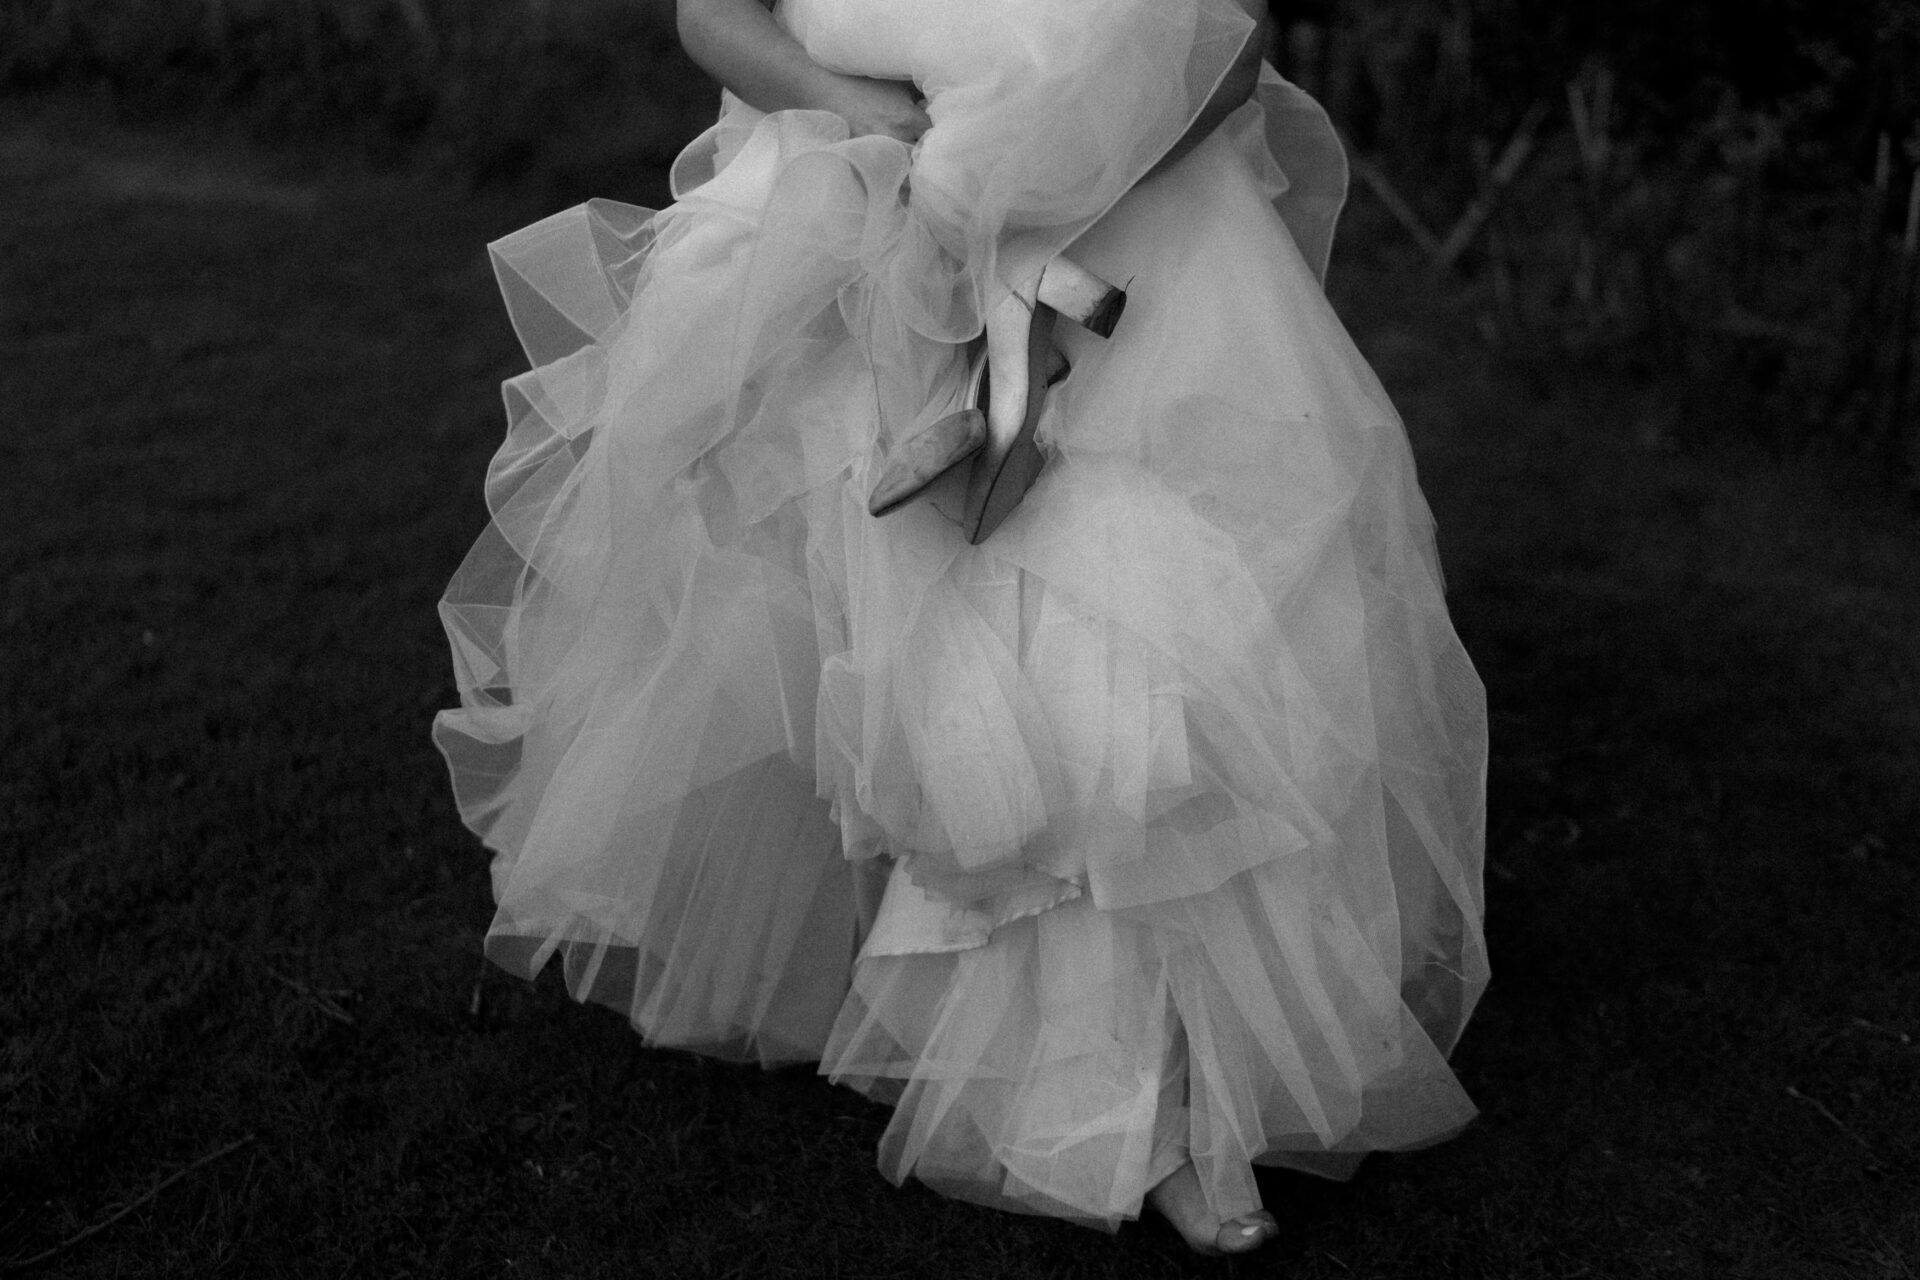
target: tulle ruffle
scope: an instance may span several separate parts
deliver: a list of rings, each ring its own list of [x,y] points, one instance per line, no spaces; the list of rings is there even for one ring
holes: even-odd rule
[[[881,1170],[896,1182],[912,1175],[957,1198],[1109,1228],[1138,1215],[1146,1190],[1185,1160],[1193,1160],[1212,1210],[1224,1219],[1262,1207],[1251,1165],[1281,1165],[1325,1176],[1346,1177],[1369,1150],[1415,1148],[1454,1134],[1475,1112],[1445,1063],[1455,1021],[1424,1025],[1403,997],[1412,993],[1392,953],[1375,949],[1396,920],[1354,916],[1327,888],[1339,854],[1274,860],[1208,893],[1167,901],[1149,910],[1101,911],[1085,898],[995,926],[992,944],[862,959],[822,1069],[896,1107],[880,1148]],[[1462,990],[1455,975],[1439,983],[1455,1001]]]
[[[1486,979],[1480,886],[1485,737],[1482,690],[1447,621],[1429,520],[1397,417],[1332,316],[1307,263],[1265,211],[1253,173],[1217,138],[1166,176],[1138,189],[1074,247],[1096,271],[1135,270],[1135,302],[1111,342],[1069,337],[1075,367],[1045,421],[1058,455],[1004,532],[937,578],[939,637],[972,634],[932,664],[902,660],[889,667],[940,691],[897,696],[882,718],[939,727],[866,758],[874,797],[911,795],[910,780],[978,754],[947,831],[996,826],[1007,862],[976,861],[998,844],[921,835],[894,871],[822,1069],[897,1106],[881,1155],[890,1177],[917,1176],[956,1196],[1108,1226],[1138,1213],[1141,1194],[1172,1162],[1191,1157],[1222,1217],[1257,1207],[1250,1162],[1343,1176],[1366,1150],[1415,1148],[1454,1133],[1474,1111],[1444,1063]],[[952,688],[964,688],[968,718],[937,714]],[[823,682],[821,718],[834,722],[831,678]],[[914,815],[944,812],[937,786]]]
[[[1433,1141],[1471,1114],[1443,1061],[1486,978],[1478,889],[1485,728],[1479,686],[1447,622],[1428,518],[1398,421],[1319,291],[1346,168],[1319,108],[1278,78],[1190,157],[1136,186],[1204,102],[1249,26],[1226,0],[993,5],[807,0],[784,13],[817,58],[852,71],[919,78],[936,124],[916,151],[813,112],[763,116],[736,102],[676,166],[676,203],[659,213],[594,201],[493,245],[497,274],[534,369],[506,384],[510,432],[487,477],[491,522],[442,602],[463,701],[435,722],[463,817],[496,853],[490,955],[528,976],[558,954],[576,995],[619,1007],[651,1041],[764,1061],[805,1060],[899,1105],[882,1163],[976,1199],[1107,1224],[1133,1214],[1156,1172],[1192,1157],[1222,1213],[1248,1207],[1250,1158],[1338,1173],[1361,1151]],[[967,547],[950,517],[950,491],[879,522],[863,510],[875,447],[929,413],[1003,278],[1070,242],[1081,262],[1132,287],[1127,318],[1110,342],[1063,333],[1074,373],[1050,394],[1041,434],[1053,458],[1024,505],[983,547]]]

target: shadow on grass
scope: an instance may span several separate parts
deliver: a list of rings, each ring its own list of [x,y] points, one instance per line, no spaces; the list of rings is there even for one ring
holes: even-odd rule
[[[53,1248],[208,1153],[255,1135],[41,1267],[43,1274],[1215,1275],[1152,1227],[1106,1237],[887,1188],[871,1170],[883,1113],[801,1071],[762,1073],[644,1049],[618,1020],[486,970],[476,947],[489,915],[483,855],[456,822],[426,724],[454,696],[433,603],[483,520],[478,481],[501,430],[496,383],[519,367],[480,246],[608,178],[603,194],[657,200],[659,173],[594,168],[474,192],[165,133],[136,133],[48,105],[0,117],[0,171],[14,216],[0,226],[4,510],[0,770],[7,894],[0,908],[0,1257]],[[1573,366],[1523,378],[1477,345],[1455,296],[1406,286],[1413,269],[1357,208],[1335,292],[1409,419],[1440,528],[1458,622],[1494,700],[1489,897],[1496,980],[1458,1058],[1484,1117],[1452,1145],[1372,1163],[1351,1186],[1268,1178],[1288,1235],[1255,1269],[1301,1276],[1904,1276],[1920,1265],[1914,1134],[1920,1133],[1920,970],[1912,943],[1920,810],[1920,608],[1912,521],[1847,500],[1821,475],[1726,451],[1672,456],[1637,443],[1662,394]]]

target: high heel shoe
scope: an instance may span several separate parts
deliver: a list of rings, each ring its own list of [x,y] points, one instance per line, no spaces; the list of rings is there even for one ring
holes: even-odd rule
[[[1051,341],[1056,311],[1037,300],[1027,314],[1024,350],[1012,347],[1022,335],[994,331],[991,321],[988,344],[990,367],[996,359],[1003,372],[1020,360],[1025,383],[1003,398],[999,413],[987,414],[988,437],[984,446],[973,455],[962,519],[963,533],[970,545],[980,545],[1012,513],[1034,482],[1046,461],[1035,440],[1035,431],[1045,406],[1045,391],[1069,373],[1068,363]],[[1007,305],[1025,310],[1025,303],[1016,294],[1007,300]]]
[[[890,449],[869,495],[869,512],[876,516],[888,515],[921,494],[945,473],[973,457],[963,526],[970,542],[981,542],[1010,513],[1036,477],[1043,460],[1032,440],[1046,389],[1066,375],[1066,362],[1049,341],[1054,316],[1063,314],[1103,338],[1110,336],[1125,306],[1125,292],[1059,255],[1042,268],[1030,303],[1012,294],[1001,303],[1009,312],[972,346],[958,407]],[[990,366],[997,356],[1006,379],[1026,394],[1002,388],[1011,403],[1021,403],[1018,418],[1007,412],[997,441],[983,451],[992,434]],[[1024,337],[1016,331],[1027,314],[1033,318]]]
[[[966,374],[951,411],[937,418],[930,426],[894,443],[881,461],[881,473],[869,491],[868,510],[873,517],[887,516],[924,492],[939,477],[976,453],[987,442],[986,389],[986,344],[984,338],[970,344]]]

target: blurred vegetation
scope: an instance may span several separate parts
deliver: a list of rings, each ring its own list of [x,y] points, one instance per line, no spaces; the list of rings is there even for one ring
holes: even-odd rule
[[[1441,285],[1481,292],[1483,333],[1544,380],[1562,377],[1570,359],[1596,360],[1675,389],[1661,413],[1626,428],[1657,449],[1731,432],[1792,455],[1809,449],[1867,460],[1873,473],[1920,502],[1920,367],[1914,351],[1920,204],[1920,10],[1917,0],[1627,0],[1541,5],[1519,0],[1276,0],[1281,68],[1326,101],[1360,156],[1361,196],[1392,212]],[[658,171],[713,112],[713,89],[675,47],[670,0],[0,0],[0,91],[89,85],[129,111],[235,110],[265,134],[342,137],[392,155],[450,165],[477,182],[544,180],[576,197],[585,183],[651,172],[618,196],[659,191]]]
[[[670,0],[0,0],[0,92],[87,87],[137,115],[217,111],[241,115],[265,138],[338,139],[369,148],[377,155],[450,165],[481,181],[513,181],[585,160],[662,167],[715,111],[714,88],[678,51]]]
[[[1677,388],[1663,413],[1633,426],[1647,443],[1676,448],[1694,436],[1734,432],[1789,453],[1810,449],[1869,458],[1880,475],[1920,500],[1920,393],[1914,371],[1916,242],[1920,231],[1920,4],[1905,0],[1836,4],[1812,0],[1629,0],[1544,6],[1517,0],[1342,0],[1319,4],[1280,4],[1282,68],[1320,95],[1354,140],[1360,178],[1443,273],[1459,273],[1485,293],[1482,329],[1548,378],[1563,378],[1569,356],[1597,357]]]

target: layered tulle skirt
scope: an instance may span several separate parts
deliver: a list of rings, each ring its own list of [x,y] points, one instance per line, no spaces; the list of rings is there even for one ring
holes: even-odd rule
[[[929,93],[935,127],[914,151],[809,112],[762,116],[738,104],[683,158],[674,205],[658,214],[599,202],[560,214],[494,246],[504,291],[536,368],[507,385],[511,430],[487,480],[493,520],[443,602],[463,699],[436,722],[464,817],[495,852],[491,956],[529,976],[557,955],[576,994],[618,1007],[651,1042],[766,1062],[801,1060],[895,1105],[881,1166],[971,1199],[1107,1225],[1136,1214],[1149,1186],[1189,1158],[1223,1217],[1257,1205],[1250,1162],[1342,1175],[1368,1150],[1415,1147],[1455,1132],[1473,1113],[1445,1060],[1486,979],[1480,895],[1485,739],[1482,690],[1447,621],[1430,523],[1400,423],[1318,285],[1345,172],[1319,109],[1270,74],[1258,99],[1198,149],[1142,182],[1239,46],[1231,6],[1060,2],[957,25],[947,6],[814,0],[784,16],[818,59],[854,72],[913,75]],[[876,450],[939,403],[1008,268],[1071,244],[1075,259],[1130,288],[1129,309],[1111,340],[1062,331],[1072,374],[1051,392],[1040,430],[1051,460],[1021,508],[979,548],[961,538],[948,489],[881,521],[864,511]],[[1119,61],[1132,79],[1102,92],[1085,69]],[[1025,32],[1026,67],[1009,79],[1007,35]]]

